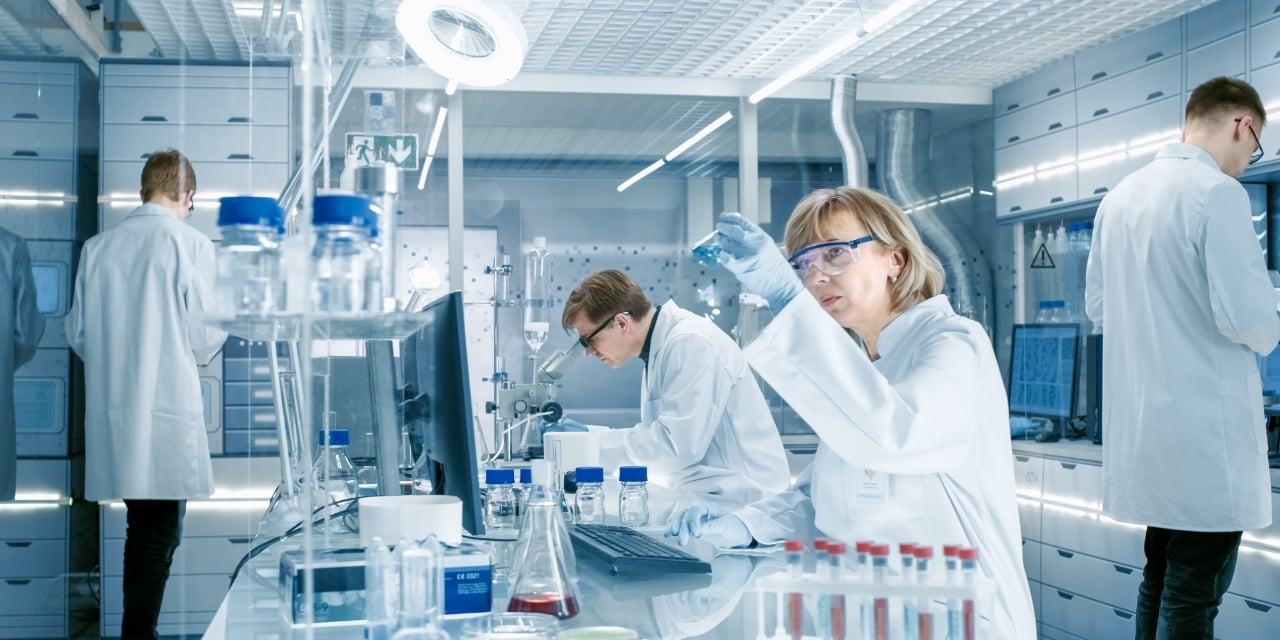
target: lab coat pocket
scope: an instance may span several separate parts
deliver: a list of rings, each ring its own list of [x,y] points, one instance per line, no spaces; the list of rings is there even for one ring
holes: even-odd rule
[[[924,515],[924,486],[922,477],[914,474],[894,474],[855,466],[852,471],[851,484],[851,494],[862,509],[881,509],[892,514],[896,518],[908,518]]]
[[[1254,446],[1257,452],[1266,455],[1268,448],[1265,419],[1261,403],[1258,399],[1262,397],[1262,386],[1259,372],[1251,371],[1246,376],[1246,385],[1249,401],[1249,423]]]

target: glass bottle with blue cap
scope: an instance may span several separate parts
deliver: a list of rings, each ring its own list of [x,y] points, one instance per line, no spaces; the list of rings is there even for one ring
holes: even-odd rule
[[[346,194],[328,194],[315,197],[313,205],[313,221],[316,237],[311,259],[313,282],[311,296],[312,310],[319,313],[344,314],[363,312],[366,308],[367,274],[371,252],[369,230],[369,201],[362,197]]]
[[[513,489],[514,479],[514,470],[509,468],[486,470],[487,495],[485,512],[486,516],[486,527],[495,530],[507,530],[514,529],[516,524],[516,501]]]
[[[603,524],[605,519],[605,512],[603,482],[603,467],[577,467],[575,471],[577,518],[577,522],[581,524]]]
[[[225,316],[264,315],[283,310],[285,290],[281,267],[281,237],[279,230],[283,223],[283,212],[274,198],[254,196],[221,197],[218,223],[222,238],[217,253],[216,290],[214,308],[216,314]]]
[[[647,468],[643,466],[620,466],[619,471],[620,490],[619,499],[619,515],[622,526],[640,527],[648,523],[649,515],[647,485]]]

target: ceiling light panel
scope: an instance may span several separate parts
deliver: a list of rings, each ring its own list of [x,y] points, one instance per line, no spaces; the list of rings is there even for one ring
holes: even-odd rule
[[[130,0],[130,5],[165,57],[213,60],[244,60],[248,55],[248,40],[240,17],[236,15],[236,4],[244,0]]]

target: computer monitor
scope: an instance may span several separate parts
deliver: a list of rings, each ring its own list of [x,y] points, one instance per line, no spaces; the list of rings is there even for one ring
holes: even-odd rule
[[[463,501],[463,527],[474,536],[484,533],[467,360],[462,292],[454,291],[428,304],[421,312],[426,322],[421,329],[404,340],[401,351],[406,396],[405,421],[417,421],[421,426],[422,450],[428,461],[427,469],[432,481],[432,493],[456,496]]]
[[[1051,418],[1063,424],[1073,417],[1076,398],[1075,386],[1080,325],[1072,323],[1056,324],[1030,324],[1014,325],[1012,336],[1012,353],[1009,389],[1009,414]]]

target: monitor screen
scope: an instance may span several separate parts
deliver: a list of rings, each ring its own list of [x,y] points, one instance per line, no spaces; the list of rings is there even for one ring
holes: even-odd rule
[[[1076,367],[1080,325],[1068,323],[1014,325],[1012,337],[1013,347],[1009,388],[1009,410],[1011,415],[1028,415],[1055,418],[1070,418],[1074,414]]]
[[[463,501],[463,527],[474,536],[483,534],[475,434],[471,409],[470,380],[467,364],[462,293],[456,290],[427,305],[420,313],[425,316],[425,326],[405,340],[401,349],[406,400],[405,415],[406,422],[419,421],[422,449],[430,463],[433,494],[454,495]]]
[[[58,312],[60,286],[62,275],[57,265],[46,263],[34,263],[31,267],[35,284],[37,308],[39,313],[43,315],[50,315]]]

